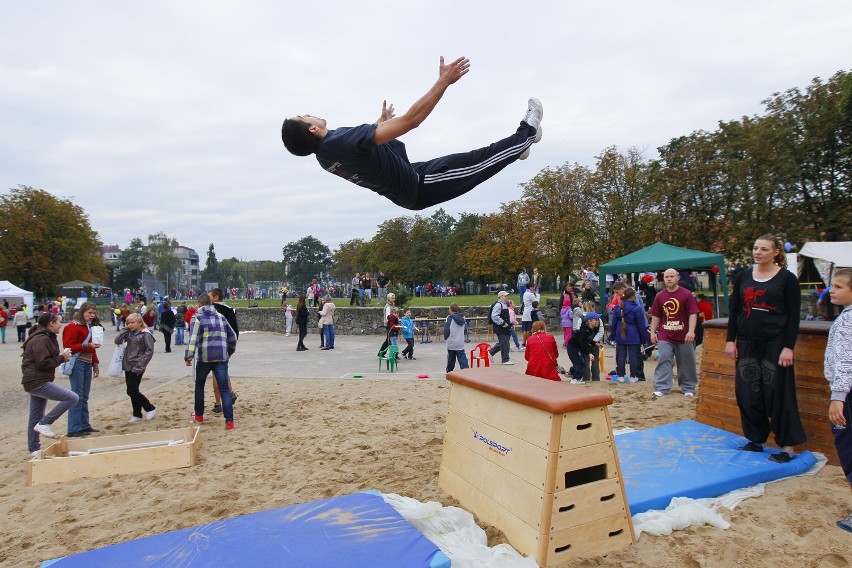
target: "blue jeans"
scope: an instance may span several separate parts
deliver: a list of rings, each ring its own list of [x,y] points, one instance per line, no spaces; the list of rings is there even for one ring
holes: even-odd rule
[[[27,431],[28,439],[28,450],[32,452],[41,450],[40,435],[32,429],[38,423],[51,425],[63,414],[78,402],[79,398],[77,394],[52,382],[48,382],[29,391],[30,399],[30,411]],[[59,401],[52,410],[45,415],[45,411],[48,400]]]
[[[322,330],[324,337],[324,344],[326,348],[330,348],[334,347],[334,343],[335,337],[334,328],[333,324],[324,324]]]
[[[448,350],[447,364],[447,368],[446,370],[448,373],[454,370],[455,366],[456,360],[458,360],[460,370],[469,368],[466,352],[463,350]]]
[[[71,389],[79,398],[78,402],[68,411],[68,434],[84,430],[91,428],[88,405],[88,401],[92,378],[93,370],[93,365],[78,359],[75,364],[70,377],[70,383]]]
[[[194,405],[194,411],[196,416],[202,417],[204,413],[204,392],[207,376],[212,371],[218,386],[222,401],[223,412],[226,422],[233,422],[233,410],[231,394],[228,384],[228,361],[210,362],[196,361],[196,367]]]
[[[513,326],[511,329],[511,337],[515,344],[517,349],[520,349],[520,344],[519,339],[517,333],[514,328]]]
[[[174,329],[175,339],[175,346],[184,345],[184,334],[185,328],[182,327],[178,328],[177,327]]]
[[[525,293],[527,288],[526,285],[518,284],[518,289],[520,300],[520,305],[523,306],[523,297]]]
[[[616,343],[616,373],[620,376],[626,376],[626,363],[629,359],[630,369],[630,376],[637,378],[644,378],[644,368],[643,361],[640,355],[641,345],[637,344],[625,345],[627,344]]]

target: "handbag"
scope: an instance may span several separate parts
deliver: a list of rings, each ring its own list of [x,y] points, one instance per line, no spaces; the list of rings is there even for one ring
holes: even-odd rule
[[[61,364],[59,368],[61,373],[68,376],[72,374],[77,359],[79,355],[79,352],[71,355],[68,361]]]
[[[112,377],[121,377],[123,368],[122,370],[123,359],[126,347],[126,343],[122,343],[117,345],[111,360],[108,371],[108,375]]]
[[[323,327],[323,323],[322,319],[319,319],[317,323],[317,327],[318,329],[322,329]]]
[[[557,372],[558,374],[567,375],[567,371],[562,366],[555,362],[552,356],[548,353],[544,347],[543,343],[540,338],[541,337],[535,336],[539,342],[542,346],[546,355],[547,355],[551,361],[555,363]]]

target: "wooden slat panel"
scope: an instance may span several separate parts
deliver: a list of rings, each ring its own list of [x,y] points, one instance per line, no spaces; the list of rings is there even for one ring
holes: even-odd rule
[[[472,460],[475,454],[504,469],[542,491],[553,492],[553,478],[556,465],[556,452],[551,453],[537,445],[521,439],[495,427],[463,414],[451,408],[446,417],[445,443],[450,440],[464,448]]]
[[[551,413],[500,397],[457,383],[451,383],[448,408],[484,422],[499,422],[499,429],[532,443],[546,450],[557,447],[559,430],[553,425],[554,417]]]

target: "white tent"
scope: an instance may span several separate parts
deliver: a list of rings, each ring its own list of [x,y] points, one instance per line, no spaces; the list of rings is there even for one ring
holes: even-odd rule
[[[33,293],[22,289],[5,280],[0,280],[0,302],[4,299],[8,301],[10,305],[17,304],[26,304],[28,307],[28,311],[31,318],[34,313],[34,302]]]
[[[805,243],[798,254],[812,258],[825,260],[835,265],[835,267],[852,267],[852,240],[845,242],[811,242]]]
[[[814,280],[816,272],[826,285],[830,284],[833,276],[834,269],[838,267],[852,267],[852,241],[845,242],[806,242],[799,253],[802,257],[806,257],[799,267],[798,275],[801,282]],[[807,272],[809,276],[802,277]]]

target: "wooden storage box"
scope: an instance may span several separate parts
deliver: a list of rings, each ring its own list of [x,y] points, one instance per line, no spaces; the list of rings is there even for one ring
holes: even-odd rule
[[[118,474],[137,473],[195,466],[198,451],[201,445],[200,428],[194,425],[184,428],[112,436],[77,438],[61,437],[29,462],[28,485],[66,481],[84,477],[95,478]]]
[[[476,368],[450,373],[447,378],[452,381],[439,485],[482,519],[502,530],[516,549],[534,557],[541,566],[558,564],[580,556],[595,556],[622,548],[634,542],[632,526],[606,406],[612,403],[611,395],[588,389],[526,376],[493,368]]]
[[[831,465],[840,465],[827,417],[830,398],[830,389],[824,375],[824,354],[831,322],[815,321],[802,321],[794,353],[794,366],[797,401],[801,420],[808,440],[796,450],[806,449],[823,453]],[[725,354],[725,344],[727,329],[727,318],[718,318],[704,323],[705,333],[702,348],[700,379],[696,410],[696,421],[742,435],[741,419],[735,393],[735,362]],[[770,434],[768,443],[774,443],[774,437]]]

